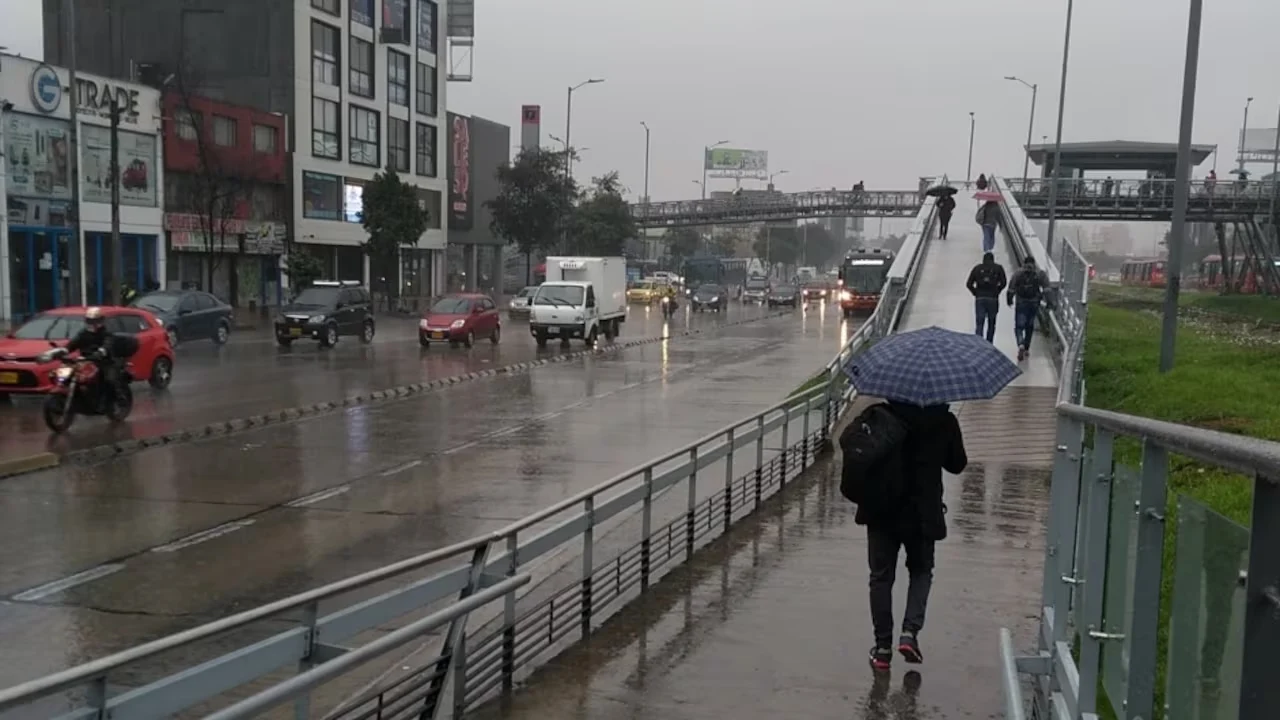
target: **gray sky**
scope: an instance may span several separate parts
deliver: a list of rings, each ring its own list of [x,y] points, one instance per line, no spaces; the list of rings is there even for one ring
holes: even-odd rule
[[[974,170],[1020,176],[1030,91],[1002,77],[1012,74],[1041,85],[1034,139],[1054,133],[1066,1],[1062,0],[774,0],[650,0],[644,3],[592,0],[478,0],[474,82],[450,84],[449,109],[508,123],[518,143],[520,104],[542,104],[544,144],[548,134],[564,135],[565,86],[596,76],[607,81],[575,93],[572,144],[587,148],[577,169],[580,180],[616,168],[634,194],[642,191],[645,120],[652,129],[651,193],[656,200],[697,196],[702,145],[727,138],[736,147],[769,150],[771,170],[790,170],[775,181],[783,191],[849,185],[863,179],[869,188],[914,188],[919,176],[945,172],[961,178],[965,171],[971,110],[977,113]],[[1064,140],[1176,140],[1188,0],[1080,0],[1076,3]],[[1273,34],[1280,25],[1280,3],[1273,0],[1213,0],[1206,5],[1201,51],[1195,141],[1220,145],[1219,171],[1231,168],[1245,97],[1255,95],[1249,126],[1274,126],[1280,97],[1280,45]],[[0,0],[0,43],[24,54],[39,55],[38,0]],[[732,181],[712,181],[711,189],[732,188]]]

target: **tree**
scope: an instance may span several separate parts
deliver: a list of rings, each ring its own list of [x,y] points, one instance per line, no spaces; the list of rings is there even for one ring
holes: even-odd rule
[[[801,264],[823,268],[829,263],[838,250],[836,240],[823,225],[816,223],[807,223],[798,230],[800,241],[799,257]]]
[[[799,256],[799,244],[798,229],[794,226],[771,226],[767,225],[760,230],[754,245],[756,256],[762,258],[769,267],[779,263],[786,265],[793,264]]]
[[[592,186],[582,194],[570,225],[569,240],[570,249],[576,254],[585,255],[616,256],[621,255],[626,241],[637,236],[638,228],[628,204],[623,198],[617,172],[612,172],[592,179]]]
[[[520,152],[514,162],[499,167],[497,173],[500,189],[498,196],[485,202],[492,215],[490,227],[494,234],[515,245],[526,258],[527,282],[532,283],[532,255],[554,247],[559,231],[569,219],[573,211],[572,199],[577,195],[576,183],[565,174],[566,153],[534,148]]]
[[[299,291],[309,286],[316,280],[322,277],[324,273],[324,264],[320,259],[305,251],[295,248],[288,255],[286,261],[285,274],[289,276],[291,286],[294,290]]]
[[[390,169],[376,175],[363,189],[361,223],[368,235],[361,248],[369,258],[374,277],[382,277],[383,291],[389,300],[397,296],[399,288],[397,279],[402,249],[414,249],[430,223],[430,213],[420,201],[416,187],[402,181],[394,170]]]
[[[667,252],[677,269],[681,267],[685,260],[695,255],[701,244],[701,236],[695,228],[689,227],[677,227],[669,229],[664,233],[663,241],[667,248]]]

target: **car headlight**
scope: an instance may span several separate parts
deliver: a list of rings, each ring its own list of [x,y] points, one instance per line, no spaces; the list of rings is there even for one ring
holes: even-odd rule
[[[452,322],[450,326],[453,329],[458,329],[462,328],[465,324],[465,320],[459,319]]]
[[[326,320],[326,315],[314,315],[308,318],[308,322],[312,324],[323,324]]]
[[[842,291],[840,294],[840,299],[845,301],[852,300],[852,294],[847,291]]]
[[[159,325],[162,327],[166,324],[165,323],[162,317],[157,316],[156,319]]]
[[[714,296],[716,297],[712,297],[709,302],[713,302],[712,303],[718,302],[719,299],[718,296]]]
[[[419,326],[422,329],[428,329],[429,325],[428,320],[424,319],[420,319]]]
[[[70,367],[62,366],[64,367],[59,367],[50,372],[50,377],[56,380],[70,378],[73,371]]]

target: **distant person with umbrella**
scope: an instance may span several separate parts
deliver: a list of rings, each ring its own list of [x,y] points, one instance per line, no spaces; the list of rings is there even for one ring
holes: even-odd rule
[[[978,336],[932,327],[890,336],[853,358],[843,370],[859,394],[885,399],[863,411],[840,436],[842,455],[841,492],[858,505],[854,521],[867,527],[870,605],[875,642],[868,655],[873,670],[889,671],[895,650],[910,664],[922,663],[923,657],[918,635],[923,628],[933,574],[935,543],[947,537],[941,472],[961,473],[969,464],[960,425],[947,403],[993,397],[1022,372],[1002,352]],[[901,548],[905,548],[909,580],[902,632],[894,646],[893,588]]]
[[[1049,283],[1046,273],[1038,268],[1033,257],[1029,256],[1024,260],[1022,267],[1014,276],[1008,287],[1006,295],[1007,304],[1015,308],[1015,334],[1018,346],[1018,362],[1024,360],[1029,351],[1037,314],[1041,303],[1044,300]]]
[[[955,188],[948,186],[938,186],[929,189],[925,195],[937,198],[935,205],[938,215],[939,222],[940,238],[945,240],[948,236],[950,219],[956,206],[954,196],[957,192]]]

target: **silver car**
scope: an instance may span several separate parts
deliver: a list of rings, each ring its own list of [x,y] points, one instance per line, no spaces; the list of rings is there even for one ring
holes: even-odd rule
[[[535,285],[522,288],[510,301],[508,310],[509,316],[514,317],[520,316],[527,317],[530,313],[530,301],[537,288]]]

